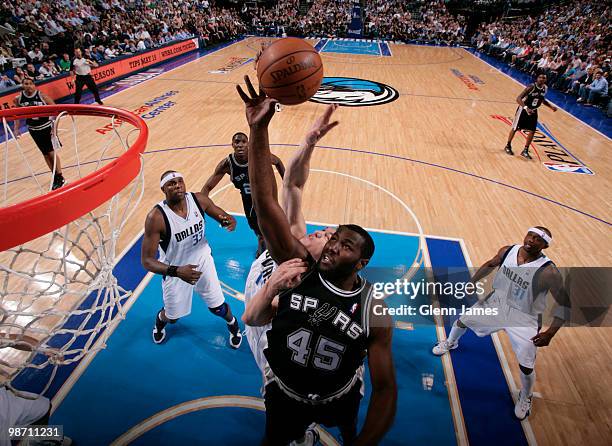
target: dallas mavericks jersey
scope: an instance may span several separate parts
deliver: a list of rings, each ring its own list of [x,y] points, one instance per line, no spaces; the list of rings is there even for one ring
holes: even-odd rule
[[[250,301],[264,285],[277,267],[276,263],[271,257],[267,249],[252,263],[246,282],[244,296],[245,307],[249,305]],[[267,366],[267,362],[263,352],[267,346],[267,340],[266,333],[271,327],[271,322],[262,326],[255,327],[246,325],[245,328],[246,337],[257,364],[263,374]]]
[[[530,92],[529,92],[524,100],[525,105],[531,109],[536,109],[540,107],[544,100],[547,91],[547,87],[545,84],[541,89],[534,83]]]
[[[266,283],[278,265],[272,258],[268,250],[265,250],[252,264],[249,274],[249,278],[253,283],[254,287],[258,290]],[[248,302],[245,295],[245,304],[249,303]]]
[[[25,91],[22,91],[19,96],[18,102],[20,106],[34,106],[47,105],[40,93],[37,89],[33,96],[26,96]],[[49,117],[41,117],[37,118],[30,118],[25,121],[27,125],[29,130],[41,130],[49,128],[52,126],[52,122]]]
[[[248,174],[248,164],[241,164],[236,161],[234,154],[230,154],[228,157],[230,172],[230,178],[236,189],[240,191],[244,209],[247,216],[250,216],[253,211],[253,207],[251,193],[250,184]]]
[[[548,290],[540,288],[537,279],[538,274],[552,261],[543,254],[537,259],[531,262],[519,265],[517,261],[518,253],[521,245],[515,245],[508,250],[493,282],[493,288],[496,294],[506,299],[506,302],[509,306],[529,315],[536,316],[544,312],[546,305],[546,295]]]
[[[165,235],[160,241],[160,256],[159,261],[167,264],[179,266],[190,264],[199,265],[203,262],[205,257],[211,253],[210,248],[205,237],[205,227],[204,214],[198,201],[193,193],[186,193],[185,197],[187,204],[187,214],[185,218],[178,215],[163,200],[155,206],[162,212],[166,227]]]
[[[264,352],[272,373],[266,377],[270,381],[274,380],[285,393],[294,399],[311,404],[323,403],[340,397],[350,391],[363,375],[363,361],[366,355],[369,331],[368,316],[372,296],[370,284],[362,279],[359,288],[354,291],[341,290],[325,280],[314,267],[298,286],[279,295],[277,315],[272,319],[272,327],[267,333],[268,346]]]

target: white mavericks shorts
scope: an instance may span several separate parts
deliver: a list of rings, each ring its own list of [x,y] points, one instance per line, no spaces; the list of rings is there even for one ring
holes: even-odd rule
[[[165,277],[162,282],[163,298],[165,313],[167,318],[172,319],[178,319],[191,313],[193,290],[204,300],[208,308],[214,308],[223,304],[225,300],[222,291],[217,274],[213,258],[211,254],[206,254],[196,270],[203,272],[196,284],[192,285],[177,277]]]
[[[539,332],[538,316],[528,314],[509,306],[504,298],[493,294],[487,300],[474,304],[470,309],[479,310],[497,310],[497,314],[486,315],[482,314],[465,314],[460,317],[461,322],[472,330],[480,337],[486,336],[501,330],[506,332],[510,340],[514,352],[520,365],[527,368],[534,368],[537,348],[531,339]]]
[[[11,446],[8,433],[10,427],[29,425],[46,415],[50,408],[50,402],[47,398],[31,394],[27,394],[36,399],[27,399],[16,395],[5,387],[0,387],[0,446]]]

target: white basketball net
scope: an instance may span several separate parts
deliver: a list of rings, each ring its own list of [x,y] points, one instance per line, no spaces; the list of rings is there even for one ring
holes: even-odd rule
[[[142,161],[140,173],[128,186],[103,205],[59,229],[22,245],[0,253],[0,384],[24,396],[21,390],[43,395],[50,386],[60,366],[77,362],[89,353],[103,348],[114,324],[124,317],[123,305],[132,292],[119,287],[113,271],[116,259],[116,245],[122,229],[143,195],[143,166]],[[128,123],[117,123],[114,117],[93,117],[68,115],[64,112],[54,119],[53,139],[61,138],[64,147],[55,146],[55,154],[60,157],[67,183],[84,176],[128,150],[131,132],[139,131]],[[10,124],[3,120],[4,136],[2,165],[2,205],[7,206],[16,194],[21,194],[20,202],[48,191],[38,178],[49,179],[49,189],[53,178],[30,136],[26,134],[16,139]],[[113,126],[103,138],[102,149],[91,150],[91,126],[109,125]],[[90,145],[89,150],[79,150],[79,139]],[[84,132],[76,128],[82,120],[87,121]]]

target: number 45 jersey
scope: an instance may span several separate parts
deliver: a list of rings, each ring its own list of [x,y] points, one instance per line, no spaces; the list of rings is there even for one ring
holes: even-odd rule
[[[267,333],[268,345],[264,352],[269,366],[266,372],[266,384],[274,380],[286,394],[294,399],[311,404],[325,403],[340,397],[350,391],[363,375],[363,361],[366,355],[369,330],[369,317],[372,298],[372,286],[360,277],[360,284],[354,292],[341,290],[328,281],[313,267],[298,286],[279,295],[277,314],[272,321],[272,327]]]

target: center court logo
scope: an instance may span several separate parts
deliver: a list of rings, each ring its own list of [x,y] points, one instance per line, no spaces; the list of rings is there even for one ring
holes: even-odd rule
[[[386,104],[395,101],[399,96],[399,92],[394,88],[379,82],[355,78],[341,77],[324,77],[321,85],[318,91],[310,100],[313,102],[327,104],[338,104],[342,106],[347,106],[356,107],[378,105]]]

